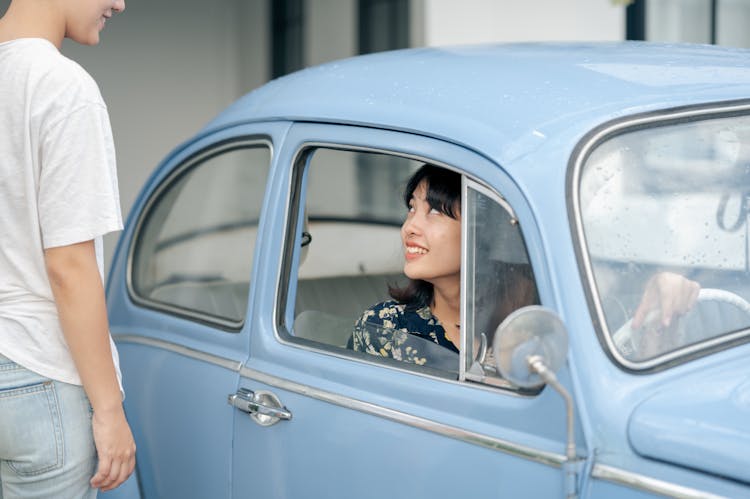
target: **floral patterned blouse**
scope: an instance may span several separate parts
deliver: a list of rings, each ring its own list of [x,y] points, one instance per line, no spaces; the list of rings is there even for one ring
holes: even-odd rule
[[[457,355],[458,351],[451,341],[446,338],[444,328],[427,306],[414,310],[407,310],[406,305],[393,300],[389,300],[377,304],[365,311],[355,324],[349,347],[354,350],[411,363],[454,370],[458,368]]]

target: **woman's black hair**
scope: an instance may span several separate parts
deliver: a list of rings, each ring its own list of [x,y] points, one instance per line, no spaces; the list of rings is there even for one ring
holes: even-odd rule
[[[426,185],[426,200],[430,207],[455,219],[460,216],[461,192],[461,174],[430,164],[425,164],[414,173],[407,183],[403,196],[404,202],[407,208],[409,207],[415,190],[424,181]],[[432,303],[434,290],[432,284],[426,281],[418,279],[409,279],[408,284],[404,287],[389,286],[389,295],[399,302],[405,304],[407,310],[414,310],[428,306]]]
[[[461,197],[461,174],[430,164],[425,164],[414,173],[407,183],[403,196],[404,205],[409,208],[414,192],[423,180],[426,184],[426,199],[430,207],[455,219],[459,217]]]

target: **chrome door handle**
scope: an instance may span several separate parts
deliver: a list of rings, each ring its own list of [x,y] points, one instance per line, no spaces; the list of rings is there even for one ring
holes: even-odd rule
[[[264,391],[259,391],[255,392],[245,388],[240,388],[237,393],[228,395],[228,403],[233,406],[249,414],[254,421],[262,426],[270,426],[282,420],[292,420],[292,413],[285,407],[281,403],[276,395],[270,392]]]

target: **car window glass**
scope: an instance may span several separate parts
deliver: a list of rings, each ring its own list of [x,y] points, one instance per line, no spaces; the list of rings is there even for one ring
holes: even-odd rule
[[[748,221],[750,201],[750,120],[746,115],[724,118],[668,124],[617,135],[598,146],[583,164],[580,186],[580,207],[586,245],[593,273],[593,293],[599,301],[606,331],[619,355],[632,362],[647,361],[708,340],[719,341],[719,337],[742,331],[750,326],[750,260],[748,248]],[[663,304],[680,295],[679,288],[665,288],[663,294],[648,291],[667,273],[697,282],[702,287],[697,300],[688,310],[676,310],[667,326],[661,317]],[[643,323],[637,328],[631,319],[642,306],[645,311]]]
[[[492,355],[492,343],[497,328],[510,313],[519,308],[539,303],[534,277],[518,221],[507,202],[476,183],[468,182],[466,190],[465,212],[462,217],[466,228],[465,266],[466,278],[466,309],[464,330],[470,333],[465,354],[468,379],[496,384],[499,378]]]
[[[153,304],[167,306],[176,310],[238,323],[242,321],[246,310],[253,254],[261,206],[269,168],[270,152],[267,147],[235,147],[227,150],[211,152],[189,163],[168,179],[148,210],[136,240],[132,273],[133,289],[137,297]]]

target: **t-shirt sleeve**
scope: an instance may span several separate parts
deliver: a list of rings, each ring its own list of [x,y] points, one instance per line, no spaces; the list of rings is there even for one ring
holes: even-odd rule
[[[93,239],[104,234],[122,229],[122,218],[120,208],[114,146],[107,108],[97,103],[85,103],[51,125],[42,136],[40,144],[40,172],[38,197],[39,217],[44,248],[68,245]]]

